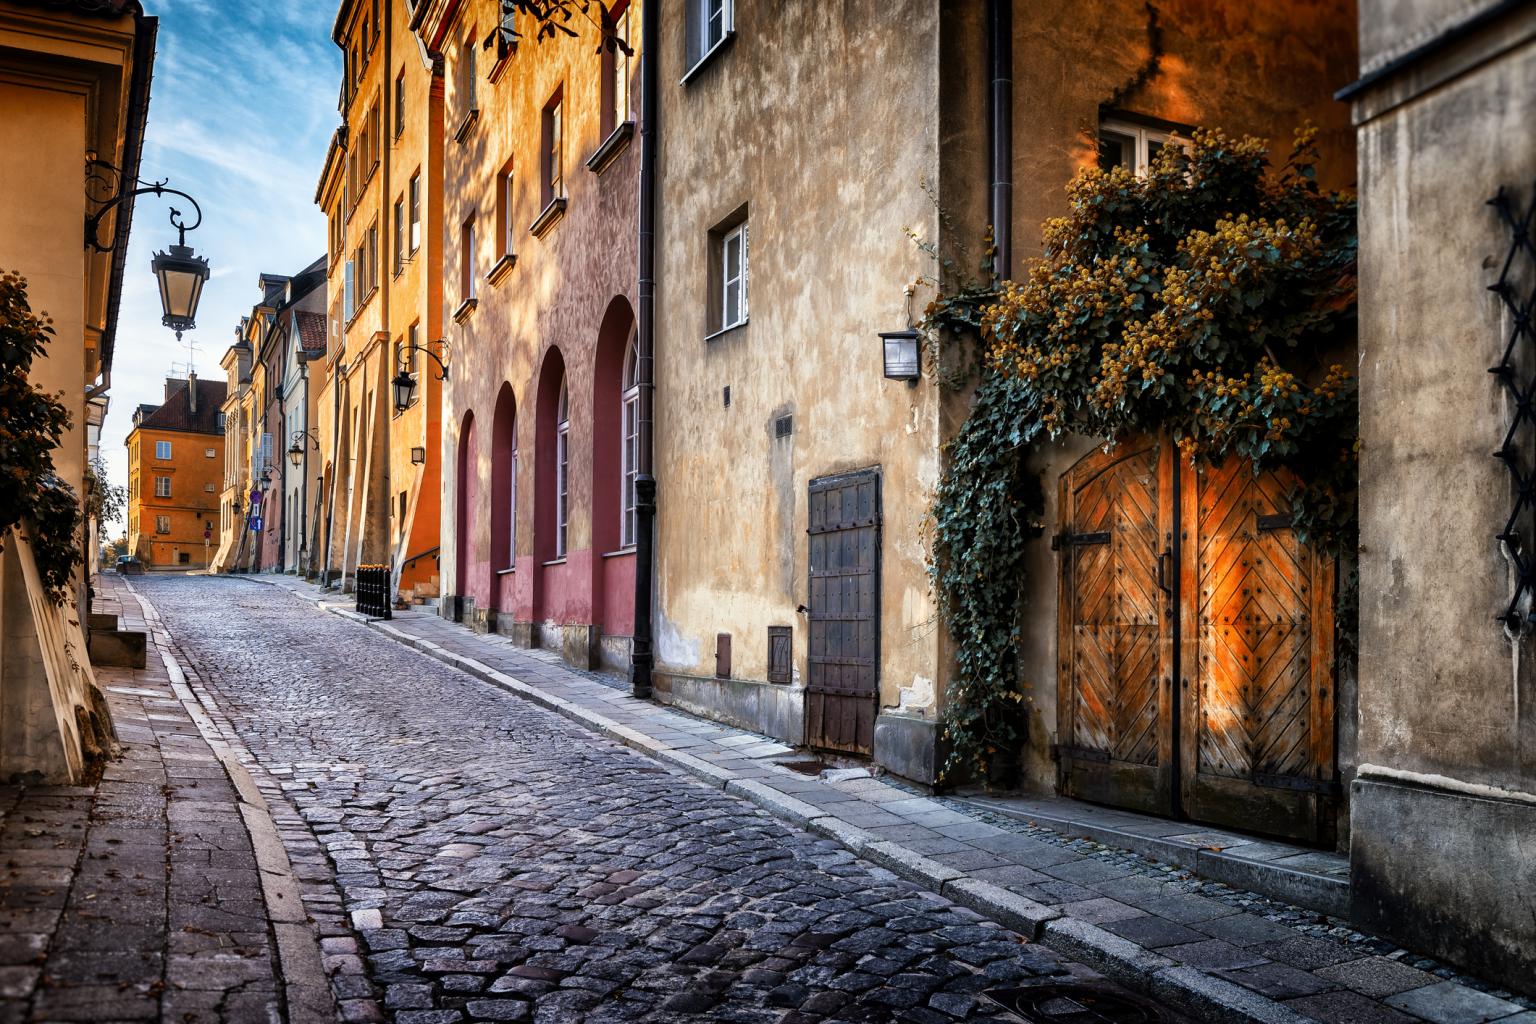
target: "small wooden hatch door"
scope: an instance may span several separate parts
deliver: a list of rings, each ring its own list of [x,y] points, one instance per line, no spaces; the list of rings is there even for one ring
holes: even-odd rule
[[[809,646],[806,715],[806,742],[813,747],[868,754],[871,750],[878,697],[879,659],[879,564],[881,509],[879,472],[874,469],[813,480],[809,486],[808,516],[809,582]]]

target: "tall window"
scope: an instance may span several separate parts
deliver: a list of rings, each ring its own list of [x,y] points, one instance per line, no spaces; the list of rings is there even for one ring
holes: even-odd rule
[[[405,255],[405,216],[404,199],[396,199],[393,209],[393,271],[397,275],[402,271]]]
[[[632,67],[632,55],[624,49],[632,45],[631,16],[628,0],[616,0],[609,13],[615,40],[621,45],[604,47],[602,56],[604,76],[603,92],[606,103],[603,113],[603,131],[610,134],[628,119],[631,106],[630,88]]]
[[[350,321],[356,308],[356,297],[357,283],[356,264],[354,259],[348,259],[344,268],[344,282],[343,317],[345,321]]]
[[[621,487],[621,547],[629,547],[636,544],[635,483],[638,461],[638,404],[639,394],[636,350],[632,339],[624,363],[621,403],[621,426],[622,430],[621,465],[622,476]]]
[[[366,253],[367,293],[372,291],[378,286],[378,227],[377,220],[371,223],[367,233],[366,242]]]
[[[510,456],[510,468],[508,488],[509,492],[508,533],[508,568],[515,566],[516,554],[518,503],[518,452],[515,426],[514,426]]]
[[[546,204],[563,196],[563,103],[562,92],[558,90],[543,111],[543,134],[544,150],[542,159],[544,176],[544,199]]]
[[[476,48],[473,33],[465,38],[460,48],[458,67],[458,90],[460,98],[460,120],[467,118],[471,112],[477,109],[475,57]]]
[[[170,532],[170,517],[165,515],[159,515],[155,516],[156,534],[164,534],[168,535]]]
[[[409,326],[406,337],[407,348],[404,354],[406,368],[413,376],[417,374],[419,367],[420,324],[416,322]]]
[[[557,558],[565,557],[567,550],[568,531],[569,433],[569,408],[567,387],[562,379],[556,415],[556,495],[555,554]]]
[[[405,125],[405,71],[403,67],[395,79],[394,98],[394,138],[399,139],[403,133]]]
[[[497,182],[497,213],[499,244],[499,257],[511,256],[514,252],[515,229],[514,224],[514,183],[512,163],[509,161],[498,175]]]
[[[689,47],[690,64],[696,64],[718,47],[733,28],[733,0],[688,0],[690,29]]]
[[[172,457],[172,442],[162,440],[155,443],[155,458],[158,460],[170,460]]]
[[[720,258],[721,276],[721,330],[745,323],[747,316],[748,264],[748,228],[745,222],[726,232],[722,238]]]
[[[421,192],[420,172],[418,171],[410,180],[408,190],[408,203],[409,225],[408,237],[410,254],[414,255],[419,248],[421,237],[421,212],[420,208]]]
[[[171,477],[167,476],[155,476],[155,497],[171,497]]]
[[[475,235],[475,218],[472,214],[463,224],[461,228],[461,296],[464,301],[476,298]]]

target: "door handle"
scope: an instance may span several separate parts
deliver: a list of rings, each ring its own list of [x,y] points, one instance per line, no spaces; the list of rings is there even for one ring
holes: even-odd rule
[[[1171,547],[1158,554],[1157,559],[1157,586],[1166,594],[1171,596],[1172,591],[1167,579],[1167,567],[1171,560]]]

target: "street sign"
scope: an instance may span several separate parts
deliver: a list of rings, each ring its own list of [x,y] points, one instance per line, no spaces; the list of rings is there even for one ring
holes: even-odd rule
[[[249,521],[249,527],[251,531],[258,532],[262,531],[263,527],[262,517],[259,515],[251,517]]]

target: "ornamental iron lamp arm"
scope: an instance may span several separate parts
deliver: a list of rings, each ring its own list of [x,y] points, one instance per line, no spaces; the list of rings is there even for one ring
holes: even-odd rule
[[[198,218],[193,223],[187,224],[181,211],[172,207],[169,214],[170,223],[179,231],[178,245],[185,247],[185,233],[189,230],[195,230],[202,222],[203,216],[200,206],[192,196],[182,191],[166,187],[169,179],[163,179],[149,185],[121,193],[109,200],[98,210],[87,217],[85,224],[85,240],[98,254],[113,251],[113,245],[102,246],[99,241],[99,225],[107,214],[127,199],[150,193],[162,197],[168,194],[182,197],[191,203]]]

